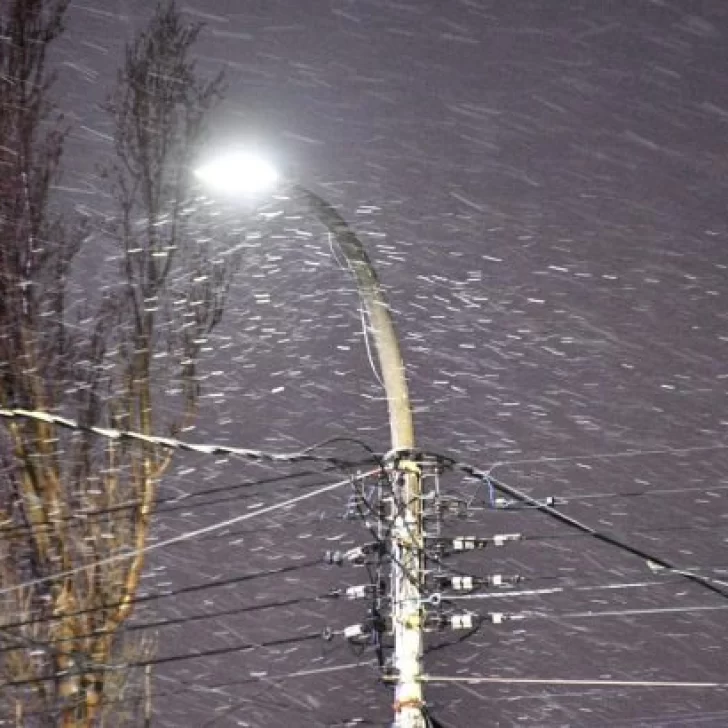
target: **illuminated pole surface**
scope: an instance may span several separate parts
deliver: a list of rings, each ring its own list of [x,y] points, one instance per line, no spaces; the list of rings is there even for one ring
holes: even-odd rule
[[[401,728],[425,728],[421,676],[422,646],[422,613],[421,606],[422,552],[421,482],[419,466],[413,462],[404,460],[397,463],[395,491],[402,510],[396,514],[392,532],[393,584],[392,616],[395,646],[396,689],[395,697],[396,727]],[[293,192],[305,201],[309,208],[331,233],[345,257],[356,280],[358,291],[370,321],[385,388],[390,422],[391,443],[393,451],[414,449],[414,426],[404,366],[398,338],[386,299],[374,267],[361,242],[346,222],[331,204],[311,191],[299,185],[292,185]]]

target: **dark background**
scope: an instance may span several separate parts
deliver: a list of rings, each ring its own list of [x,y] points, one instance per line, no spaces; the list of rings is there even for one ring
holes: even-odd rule
[[[206,0],[180,6],[207,25],[198,47],[200,72],[227,71],[229,100],[215,121],[213,146],[254,141],[293,175],[340,207],[372,252],[389,294],[403,341],[421,445],[471,461],[534,495],[567,498],[563,511],[683,566],[718,579],[726,568],[727,264],[728,7],[721,0],[608,2],[544,1]],[[462,531],[483,535],[520,530],[526,541],[457,564],[478,575],[502,571],[534,577],[528,588],[562,587],[559,593],[466,602],[467,608],[530,613],[526,620],[485,627],[468,640],[429,652],[424,665],[430,675],[549,679],[725,682],[728,600],[676,576],[653,576],[644,561],[575,534],[534,512],[477,513]],[[277,221],[245,220],[266,234],[246,255],[211,362],[203,419],[193,439],[286,451],[331,435],[356,435],[381,451],[389,444],[383,395],[368,364],[355,293],[316,222],[281,200]],[[154,726],[387,726],[392,694],[378,683],[369,652],[358,658],[342,641],[293,643],[241,651],[237,647],[340,628],[362,618],[363,605],[306,601],[161,627],[156,638],[159,658],[231,647],[229,653],[156,665]],[[318,596],[333,586],[360,583],[362,573],[308,564],[333,544],[352,545],[366,536],[341,520],[346,490],[153,553],[144,590],[151,594],[268,569],[302,568],[153,601],[137,612],[138,624]],[[725,689],[460,683],[427,687],[432,713],[447,726],[723,726],[728,718]],[[109,126],[100,110],[126,43],[147,22],[151,3],[89,0],[71,5],[66,37],[56,49],[63,110],[78,123],[68,147],[66,189],[68,203],[103,210],[93,167],[109,150]],[[298,470],[185,454],[162,496],[223,486],[224,492],[160,506],[156,538],[168,538],[301,493],[302,478],[241,489],[231,486]],[[453,475],[442,486],[480,498],[475,485]],[[343,669],[281,680],[249,678],[334,667]],[[587,589],[631,582],[639,587]],[[335,482],[319,473],[306,482]]]

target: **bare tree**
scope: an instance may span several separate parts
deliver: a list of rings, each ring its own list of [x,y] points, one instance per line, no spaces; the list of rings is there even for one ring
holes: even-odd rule
[[[0,103],[15,110],[0,120],[0,161],[13,169],[12,183],[4,184],[0,206],[0,270],[5,294],[0,303],[0,403],[40,410],[61,410],[82,422],[151,434],[176,434],[193,422],[200,396],[199,366],[210,333],[220,319],[234,262],[215,247],[210,224],[195,199],[188,168],[205,132],[208,117],[222,96],[222,79],[201,80],[190,57],[201,26],[186,23],[172,1],[159,4],[147,29],[128,47],[116,87],[106,107],[114,126],[114,161],[104,174],[116,213],[72,237],[49,215],[49,186],[58,170],[63,140],[60,121],[42,136],[52,108],[46,98],[50,80],[44,70],[45,48],[61,32],[65,1],[15,0],[5,20]],[[16,689],[12,697],[23,715],[36,714],[62,726],[92,726],[102,721],[106,705],[118,718],[130,669],[149,645],[130,645],[123,627],[132,612],[144,563],[141,550],[148,539],[158,482],[170,467],[172,456],[143,443],[100,441],[87,431],[60,433],[44,422],[12,423],[5,437],[14,457],[6,457],[3,485],[5,507],[0,516],[0,585],[14,588],[0,610],[1,665]],[[98,308],[71,316],[67,300],[77,290],[69,284],[83,235],[113,249],[119,271],[105,284]],[[101,561],[127,550],[130,557],[110,564]]]
[[[50,187],[58,175],[65,132],[48,94],[54,78],[47,71],[47,50],[63,30],[66,0],[14,0],[0,5],[0,283],[0,401],[5,405],[45,408],[57,405],[60,394],[58,385],[69,362],[64,318],[65,286],[54,284],[66,278],[80,240],[67,236],[59,219],[53,215],[50,205]],[[71,563],[67,552],[47,525],[64,512],[61,482],[53,462],[56,455],[53,433],[45,424],[11,424],[3,443],[2,522],[1,584],[5,585],[40,578]],[[28,650],[7,648],[2,658],[6,675],[19,683],[28,682],[29,690],[43,703],[50,687],[44,681],[50,661],[45,656],[28,658]],[[26,588],[11,595],[0,607],[3,624],[33,613],[48,616],[51,612],[46,593]],[[10,644],[30,645],[43,638],[43,629],[30,624],[21,640],[10,639]],[[11,456],[28,465],[16,468]],[[22,699],[16,696],[18,710],[22,715]]]

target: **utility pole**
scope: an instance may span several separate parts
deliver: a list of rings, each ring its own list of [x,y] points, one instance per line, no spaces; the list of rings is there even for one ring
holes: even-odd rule
[[[394,637],[395,727],[400,728],[425,728],[424,705],[422,682],[423,623],[424,619],[422,603],[424,537],[423,533],[421,471],[418,463],[410,459],[415,447],[413,417],[400,345],[388,304],[374,267],[360,240],[332,205],[305,187],[292,185],[293,192],[301,197],[316,216],[331,233],[350,267],[371,326],[385,389],[390,423],[392,456],[391,467],[395,500],[400,507],[393,517],[390,546],[392,558],[392,629]]]

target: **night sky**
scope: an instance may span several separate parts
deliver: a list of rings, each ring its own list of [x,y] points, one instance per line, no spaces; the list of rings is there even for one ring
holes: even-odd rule
[[[198,46],[200,73],[227,72],[228,100],[214,120],[211,148],[254,142],[290,174],[337,205],[361,235],[381,273],[402,338],[421,446],[476,464],[535,497],[557,496],[565,513],[679,565],[719,580],[728,568],[727,270],[728,6],[722,1],[414,0],[195,0],[180,7],[206,24]],[[342,641],[309,640],[242,651],[236,648],[341,628],[362,618],[363,605],[314,600],[330,588],[360,582],[363,574],[313,563],[330,545],[354,545],[367,535],[341,519],[346,494],[341,492],[153,553],[144,589],[151,594],[278,568],[280,573],[152,601],[136,614],[137,623],[233,612],[159,628],[156,639],[158,657],[229,648],[230,652],[155,666],[155,727],[389,725],[392,694],[378,682],[371,652],[357,655]],[[479,512],[458,528],[473,535],[521,531],[525,541],[457,563],[468,573],[521,573],[531,589],[560,588],[554,593],[476,601],[467,607],[483,612],[497,608],[527,618],[485,628],[463,642],[448,634],[424,660],[427,674],[522,679],[724,682],[728,673],[727,599],[675,575],[654,575],[645,561],[580,535],[534,511]],[[260,229],[266,244],[251,248],[234,285],[210,370],[197,440],[287,451],[329,436],[354,435],[383,452],[389,445],[383,394],[368,361],[355,292],[319,225],[289,201],[277,200],[275,221],[221,204],[221,223]],[[728,720],[728,693],[722,688],[515,684],[433,684],[426,693],[433,714],[446,726],[724,726]],[[67,35],[55,48],[61,106],[75,126],[68,148],[63,195],[72,205],[103,210],[94,170],[110,150],[110,127],[100,110],[127,42],[149,18],[151,3],[89,0],[70,6]],[[240,461],[185,454],[161,490],[164,497],[221,487],[225,491],[160,506],[155,538],[165,539],[301,493],[300,483],[335,482],[337,475],[320,473],[240,489],[234,485],[299,471],[292,467],[255,468]],[[483,505],[484,491],[455,474],[442,485]],[[275,681],[250,678],[337,667],[343,669]]]

